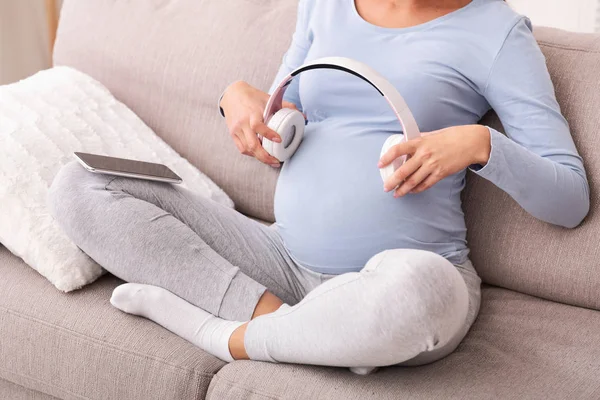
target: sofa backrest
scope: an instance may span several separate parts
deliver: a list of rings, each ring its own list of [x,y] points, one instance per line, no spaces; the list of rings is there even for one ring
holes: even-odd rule
[[[541,48],[546,57],[548,67],[562,111],[569,123],[578,151],[583,158],[591,190],[591,206],[589,214],[581,226],[573,230],[557,227],[537,220],[528,214],[505,193],[487,181],[473,174],[469,177],[467,187],[463,194],[463,206],[467,220],[469,246],[473,249],[471,257],[484,282],[544,298],[600,310],[600,216],[597,211],[600,206],[597,189],[600,184],[600,118],[600,35],[592,34],[571,33],[549,28],[536,28],[535,33]],[[499,128],[498,117],[490,113],[483,122]]]
[[[244,80],[266,91],[276,73],[295,26],[297,0],[144,0],[130,1],[108,0],[66,0],[63,5],[54,53],[54,65],[70,65],[90,75],[102,83],[180,154],[209,176],[232,197],[237,209],[245,214],[266,220],[273,220],[273,198],[277,172],[272,168],[239,154],[217,110],[217,101],[226,86],[236,80]]]
[[[230,194],[240,212],[255,217],[273,221],[273,196],[277,175],[275,170],[237,152],[217,111],[217,100],[223,89],[234,80],[243,79],[264,90],[269,87],[294,30],[297,0],[158,0],[130,1],[108,0],[66,0],[63,7],[54,57],[55,64],[72,66],[89,74],[104,84],[177,151],[197,166]],[[596,183],[600,181],[600,157],[593,151],[599,147],[600,136],[596,132],[600,124],[600,41],[598,36],[569,33],[540,27],[536,33],[545,54],[562,108],[571,125],[576,142],[585,161],[592,188],[592,210],[584,225],[575,230],[561,229],[538,221],[524,212],[511,198],[484,180],[470,175],[464,198],[473,262],[485,282],[560,302],[600,309],[600,245],[600,219],[597,215]]]

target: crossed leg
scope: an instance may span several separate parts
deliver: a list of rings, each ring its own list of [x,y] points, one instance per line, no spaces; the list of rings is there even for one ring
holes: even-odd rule
[[[456,346],[468,328],[467,314],[470,302],[470,291],[455,266],[437,254],[415,250],[390,250],[374,256],[361,271],[333,277],[320,285],[306,277],[286,253],[276,232],[212,201],[195,197],[170,185],[93,175],[76,165],[68,165],[58,176],[51,190],[51,207],[55,216],[78,246],[112,273],[128,281],[163,287],[125,285],[114,292],[113,303],[123,310],[149,318],[223,359],[248,358],[255,360],[349,367],[373,367],[397,364],[412,359],[423,353],[442,354],[448,346]]]

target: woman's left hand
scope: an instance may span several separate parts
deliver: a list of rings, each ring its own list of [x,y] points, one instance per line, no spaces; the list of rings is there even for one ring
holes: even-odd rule
[[[394,146],[381,158],[378,167],[383,168],[399,157],[405,155],[409,156],[408,160],[389,178],[384,182],[384,189],[387,193],[395,188],[394,197],[400,197],[410,193],[419,193],[428,189],[441,180],[464,169],[473,164],[485,165],[489,159],[491,148],[491,142],[489,129],[481,125],[467,125],[447,128],[423,134],[421,138],[407,141]]]

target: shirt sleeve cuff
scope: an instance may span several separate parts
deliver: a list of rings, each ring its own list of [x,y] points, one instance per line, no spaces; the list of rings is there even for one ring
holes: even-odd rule
[[[485,165],[475,164],[469,166],[469,170],[485,178],[489,179],[494,176],[497,172],[498,168],[497,162],[501,157],[499,153],[501,147],[499,142],[503,139],[507,139],[505,136],[493,128],[487,127],[490,133],[490,140],[491,148],[490,155],[488,161]]]

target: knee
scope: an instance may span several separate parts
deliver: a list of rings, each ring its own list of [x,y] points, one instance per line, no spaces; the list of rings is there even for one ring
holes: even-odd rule
[[[103,177],[91,173],[87,171],[76,161],[72,161],[61,168],[55,177],[49,189],[47,201],[48,207],[50,212],[57,221],[62,225],[67,222],[69,218],[78,217],[83,206],[90,204],[89,198],[94,189],[99,186]]]
[[[396,321],[403,325],[397,329],[404,329],[408,326],[417,327],[423,330],[420,334],[429,336],[435,333],[438,337],[440,332],[447,332],[442,336],[449,336],[459,329],[466,318],[468,307],[468,290],[462,277],[453,264],[435,253],[419,250],[399,249],[385,251],[374,256],[360,273],[373,276],[377,301],[373,304],[380,319],[383,314],[390,321]]]

